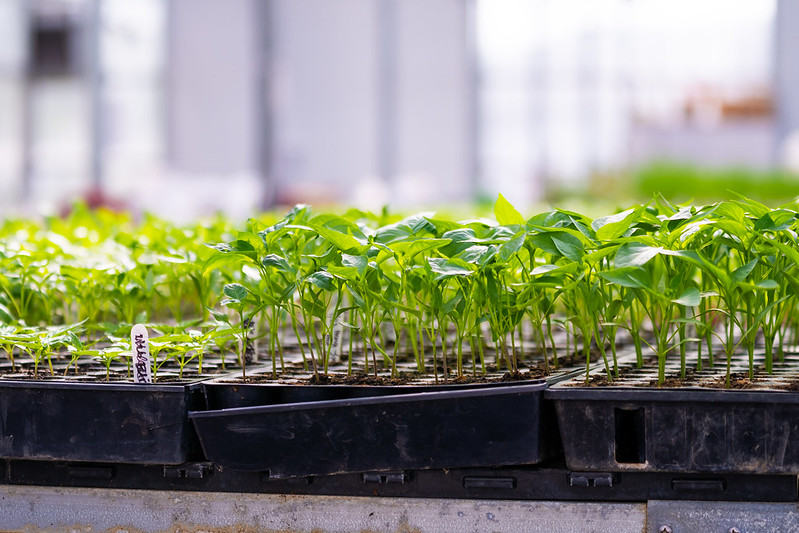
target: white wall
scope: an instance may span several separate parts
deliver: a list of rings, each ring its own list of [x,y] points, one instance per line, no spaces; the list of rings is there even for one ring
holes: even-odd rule
[[[168,92],[168,153],[173,170],[180,173],[217,174],[254,173],[258,167],[260,134],[260,92],[257,24],[258,0],[172,0],[169,13]]]
[[[273,172],[279,196],[286,201],[309,199],[334,199],[339,195],[346,197],[355,182],[377,172],[377,124],[375,118],[377,103],[375,68],[377,57],[374,21],[376,17],[375,3],[370,0],[325,1],[313,0],[277,0],[274,4],[272,24],[273,29],[275,86],[272,110],[274,137]]]
[[[394,205],[434,203],[470,197],[472,131],[468,116],[471,104],[470,75],[465,19],[468,2],[453,0],[276,0],[273,13],[275,72],[273,171],[279,198],[287,202],[306,200],[356,202],[372,209],[389,200]]]
[[[12,206],[18,201],[21,188],[20,179],[22,168],[23,85],[21,79],[26,56],[24,14],[24,0],[5,0],[0,3],[0,35],[2,35],[2,46],[0,46],[0,209]]]
[[[468,2],[453,0],[400,0],[397,5],[397,33],[399,55],[397,69],[397,181],[412,201],[418,186],[426,184],[431,186],[427,194],[434,198],[445,198],[449,200],[468,200],[472,195],[474,144],[474,125],[471,121],[473,91],[468,39],[466,22]]]
[[[776,151],[775,155],[778,161],[787,165],[795,171],[799,171],[799,90],[799,63],[795,55],[799,47],[799,34],[796,30],[799,25],[799,0],[778,0],[775,27],[774,79],[776,106],[778,111]]]

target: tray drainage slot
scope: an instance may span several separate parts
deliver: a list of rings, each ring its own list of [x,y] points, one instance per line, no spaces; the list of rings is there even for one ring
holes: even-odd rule
[[[67,476],[76,479],[110,479],[114,478],[115,474],[114,468],[110,466],[74,466],[72,465],[67,467]]]
[[[569,485],[572,487],[613,487],[615,482],[617,481],[612,473],[572,473],[569,478]]]
[[[313,484],[314,480],[315,479],[311,476],[281,478],[272,478],[270,471],[262,471],[259,479],[260,483],[282,483],[290,485],[304,486]]]
[[[468,489],[515,489],[517,482],[515,477],[487,477],[469,476],[463,478],[463,488]]]
[[[210,473],[211,469],[210,463],[188,463],[183,465],[173,466],[164,466],[163,475],[166,478],[182,478],[201,479],[205,477]]]
[[[409,481],[409,476],[404,472],[398,472],[396,473],[389,473],[385,474],[373,473],[365,473],[361,476],[364,483],[391,484],[404,484]]]
[[[645,420],[645,408],[629,409],[615,408],[615,458],[617,463],[636,464],[641,464],[646,462]]]
[[[672,479],[672,490],[679,492],[724,492],[726,489],[726,482],[722,479]]]

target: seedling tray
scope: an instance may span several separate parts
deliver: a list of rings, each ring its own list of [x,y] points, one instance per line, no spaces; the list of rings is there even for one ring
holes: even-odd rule
[[[707,473],[799,474],[799,393],[767,387],[785,386],[792,378],[791,364],[785,364],[770,377],[759,374],[748,389],[703,388],[702,385],[723,386],[725,373],[716,368],[697,373],[683,388],[659,388],[651,385],[652,376],[635,375],[621,382],[624,386],[579,387],[573,382],[563,382],[552,387],[545,395],[555,403],[567,466],[573,470],[616,472],[629,471]],[[733,368],[738,376],[746,365],[739,361]],[[671,375],[679,370],[670,365]],[[794,355],[785,361],[793,364]]]
[[[407,388],[387,395],[383,389],[370,396],[193,411],[188,414],[196,429],[206,458],[215,463],[235,470],[268,472],[270,478],[281,478],[353,472],[525,464],[539,463],[556,451],[556,432],[552,431],[554,419],[551,407],[543,403],[543,394],[548,382],[542,380],[533,382],[511,382],[495,385],[474,385],[444,390],[411,391]],[[338,394],[365,394],[363,386],[338,389]],[[265,386],[280,398],[280,386]]]
[[[238,471],[203,462],[170,466],[11,460],[0,464],[0,483],[15,485],[165,490],[174,491],[256,493],[366,497],[448,498],[489,500],[602,501],[643,502],[653,500],[797,502],[797,477],[788,475],[717,474],[711,475],[655,473],[645,472],[601,473],[570,472],[561,461],[550,461],[542,465],[495,468],[460,468],[351,473],[325,476],[273,479],[265,473]]]
[[[78,383],[55,380],[12,381],[3,379],[0,383],[0,458],[63,461],[92,461],[146,464],[179,464],[188,460],[196,439],[187,418],[187,410],[198,397],[200,382],[146,385],[127,383]]]
[[[302,378],[294,377],[283,378],[274,381],[242,382],[237,375],[233,373],[205,381],[201,386],[205,402],[205,410],[219,410],[231,408],[325,401],[331,400],[400,395],[427,392],[439,392],[478,389],[486,389],[509,386],[509,382],[499,380],[500,374],[493,376],[497,381],[466,383],[435,381],[431,378],[395,385],[342,384],[312,385],[308,383],[309,374]],[[248,374],[258,376],[269,375],[269,370],[265,365]],[[538,382],[543,383],[544,379],[527,381],[526,383]]]

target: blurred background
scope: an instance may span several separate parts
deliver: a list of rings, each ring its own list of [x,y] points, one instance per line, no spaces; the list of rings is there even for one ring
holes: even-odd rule
[[[220,210],[234,216],[298,202],[416,210],[441,204],[492,202],[499,191],[520,209],[571,198],[622,205],[661,192],[676,200],[724,197],[730,189],[771,202],[789,200],[799,192],[799,0],[314,0],[0,0],[0,213],[58,210],[78,197],[182,220]]]

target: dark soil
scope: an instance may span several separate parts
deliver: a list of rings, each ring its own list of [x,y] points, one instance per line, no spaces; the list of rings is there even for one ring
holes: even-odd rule
[[[586,362],[584,353],[580,352],[573,352],[568,355],[557,357],[557,368],[572,367],[576,367],[585,366]],[[590,352],[590,362],[595,363],[601,359],[601,353],[598,349],[592,348]],[[549,364],[551,369],[555,369],[555,359],[550,355]],[[612,355],[608,352],[606,352],[606,355],[610,361]],[[539,362],[538,365],[543,367],[543,362]]]
[[[748,373],[732,373],[730,376],[730,384],[727,388],[726,375],[715,378],[712,383],[705,385],[710,388],[718,388],[722,389],[726,388],[733,389],[750,389],[755,386],[754,381],[750,379]]]
[[[529,381],[542,379],[547,376],[543,371],[533,369],[514,373],[508,371],[500,375],[496,373],[485,375],[465,374],[459,377],[450,375],[446,379],[440,374],[437,381],[433,374],[422,374],[414,372],[400,373],[394,377],[360,373],[345,375],[334,373],[296,376],[280,374],[275,378],[271,373],[251,374],[244,380],[237,378],[225,379],[224,383],[246,383],[250,384],[271,383],[284,383],[288,381],[301,385],[358,385],[371,386],[426,385],[452,385],[499,382]]]
[[[795,392],[799,392],[799,380],[795,381],[793,381],[783,386],[776,387],[779,388],[777,389]]]
[[[691,384],[694,379],[696,372],[694,369],[686,369],[685,378],[683,378],[678,374],[665,376],[663,383],[659,383],[657,379],[650,380],[646,386],[661,388],[675,388],[684,387]]]
[[[30,371],[23,371],[25,372],[5,373],[7,381],[18,380],[25,380],[45,382],[97,383],[133,383],[133,378],[123,373],[119,373],[111,372],[107,379],[105,375],[70,374],[66,376],[60,373],[50,374],[49,371],[39,371],[38,375]],[[154,384],[183,383],[200,379],[205,379],[210,376],[200,376],[195,373],[184,373],[182,379],[175,375],[158,376],[154,381]]]
[[[19,360],[13,370],[10,364],[0,365],[0,379],[7,380],[22,380],[100,383],[108,382],[121,383],[133,383],[132,371],[123,364],[112,364],[107,378],[105,366],[94,362],[86,361],[81,361],[76,365],[71,363],[67,370],[66,361],[53,357],[53,373],[45,363],[39,363],[38,372],[34,372],[34,366],[32,362]],[[223,372],[217,363],[212,361],[203,367],[203,375],[198,374],[196,365],[185,366],[181,378],[179,367],[171,362],[160,367],[154,376],[154,383],[177,383],[212,377]],[[224,373],[236,370],[235,365],[230,365]]]
[[[355,374],[342,376],[333,374],[320,374],[312,376],[306,380],[302,380],[301,383],[306,383],[312,385],[332,385],[336,384],[345,385],[404,385],[410,383],[415,377],[401,374],[393,378],[390,377],[376,376],[372,374]]]
[[[587,383],[583,380],[581,384],[575,384],[575,386],[602,387],[618,385],[618,381],[636,370],[635,368],[624,367],[619,369],[619,378],[614,377],[613,381],[610,380],[606,374],[595,374],[590,376]]]
[[[579,378],[569,385],[571,386],[603,387],[619,385],[619,381],[630,375],[641,370],[634,366],[620,366],[618,369],[618,377],[614,376],[612,382],[606,374],[594,374],[590,376],[587,384],[584,378]],[[644,359],[644,367],[648,366],[657,361],[657,357],[651,356]],[[609,364],[613,364],[609,360]]]
[[[583,380],[574,383],[573,386],[601,387],[611,386],[615,383],[610,381],[606,375],[596,374],[591,376],[590,376],[587,382]]]
[[[515,373],[507,372],[499,380],[504,382],[513,381],[517,381],[542,379],[548,376],[544,370],[536,368],[523,372],[516,371]],[[476,378],[469,382],[473,382],[478,379]]]

